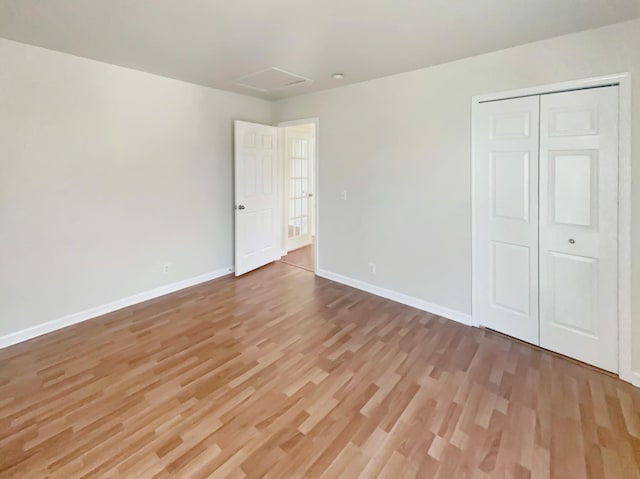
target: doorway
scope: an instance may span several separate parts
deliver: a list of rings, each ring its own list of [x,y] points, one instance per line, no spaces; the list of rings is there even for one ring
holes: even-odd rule
[[[317,141],[317,123],[303,120],[299,122],[291,122],[281,125],[282,129],[284,186],[284,230],[283,234],[284,240],[282,262],[311,271],[315,271],[316,243],[316,199],[315,182]]]
[[[236,120],[234,124],[234,217],[235,275],[239,276],[278,260],[312,272],[316,271],[318,260],[318,233],[317,218],[318,119],[308,119],[282,123],[275,126]]]

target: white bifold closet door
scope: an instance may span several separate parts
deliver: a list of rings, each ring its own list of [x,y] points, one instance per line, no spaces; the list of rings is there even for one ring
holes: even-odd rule
[[[617,245],[618,135],[618,87],[605,87],[482,103],[474,118],[474,224],[474,312],[481,325],[614,372],[618,371],[618,249]]]
[[[545,95],[541,96],[540,161],[540,260],[540,346],[617,373],[618,366],[618,87],[606,87]]]
[[[534,344],[539,344],[538,289],[538,166],[539,131],[539,97],[535,96],[481,104],[475,122],[474,209],[476,227],[474,255],[474,267],[476,280],[474,312],[482,325]]]

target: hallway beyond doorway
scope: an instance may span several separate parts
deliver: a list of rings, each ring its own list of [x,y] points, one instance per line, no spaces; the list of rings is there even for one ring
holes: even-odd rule
[[[313,240],[311,244],[289,252],[288,254],[282,257],[280,261],[290,265],[298,267],[309,271],[314,272],[314,251],[315,241]]]

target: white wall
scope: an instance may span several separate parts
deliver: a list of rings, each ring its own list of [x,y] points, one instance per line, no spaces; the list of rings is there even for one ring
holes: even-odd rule
[[[390,77],[280,101],[276,105],[276,120],[283,121],[312,117],[320,118],[320,170],[319,213],[320,269],[386,288],[467,314],[471,312],[471,203],[470,180],[471,119],[470,106],[473,95],[629,71],[636,85],[633,89],[632,200],[633,344],[640,345],[640,158],[640,79],[640,19],[635,21],[557,38]],[[636,347],[633,360],[636,371],[640,371],[640,347]],[[377,276],[369,275],[366,265],[371,261],[377,262]],[[341,201],[339,195],[342,189],[348,190],[348,202]]]
[[[0,39],[0,337],[36,325],[170,283],[233,266],[232,197],[232,119],[271,123],[272,103],[203,87]],[[169,274],[162,273],[165,262],[172,264]]]

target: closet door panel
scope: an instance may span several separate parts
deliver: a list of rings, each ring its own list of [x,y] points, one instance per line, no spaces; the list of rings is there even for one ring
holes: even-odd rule
[[[618,117],[618,87],[607,87],[545,95],[541,97],[540,138],[540,345],[546,348],[614,372],[618,369],[617,259]]]
[[[539,96],[480,104],[474,119],[474,265],[474,315],[479,318],[481,325],[535,344],[538,344],[538,188]]]

